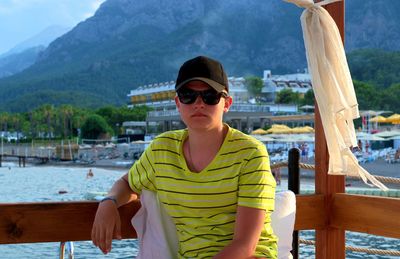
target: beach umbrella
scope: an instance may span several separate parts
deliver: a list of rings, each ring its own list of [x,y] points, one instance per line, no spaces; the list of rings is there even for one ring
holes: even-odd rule
[[[361,132],[357,132],[356,135],[357,138],[362,138],[366,136],[371,135],[370,133],[359,131]]]
[[[291,133],[291,128],[285,125],[281,124],[273,124],[270,129],[267,130],[267,133],[270,134],[284,134]]]
[[[267,134],[267,131],[261,128],[254,130],[251,132],[251,135],[260,135]]]
[[[374,134],[375,136],[382,137],[391,137],[398,136],[400,135],[400,131],[384,131],[382,132],[381,132]]]
[[[388,140],[382,137],[376,136],[372,134],[367,134],[369,135],[365,135],[362,137],[358,137],[356,138],[360,140],[375,141],[384,141]]]
[[[299,107],[300,109],[305,111],[310,110],[315,110],[315,107],[312,105],[306,105]]]
[[[291,129],[291,132],[294,133],[313,133],[314,131],[315,130],[311,127],[309,126],[306,126],[302,127],[296,127]]]
[[[276,140],[276,139],[273,138],[269,136],[261,135],[256,135],[253,137],[262,142],[272,142]]]
[[[86,144],[84,145],[80,145],[79,148],[82,149],[90,149],[93,147],[90,145]]]
[[[385,116],[377,115],[379,116],[376,116],[372,118],[369,120],[370,122],[383,123],[387,122],[387,118],[383,117]]]
[[[396,114],[398,113],[394,114],[390,116],[387,119],[386,117],[386,121],[390,123],[399,124],[400,122],[399,123],[400,119],[400,114]]]
[[[400,140],[400,135],[396,135],[398,136],[393,136],[387,139],[388,140]]]
[[[296,135],[291,135],[289,139],[292,142],[313,142],[315,141],[315,137],[308,134],[294,134]]]
[[[144,143],[144,140],[135,140],[137,141],[132,141],[131,144],[140,144]]]
[[[111,143],[107,143],[105,146],[106,149],[110,149],[115,147],[115,144]]]

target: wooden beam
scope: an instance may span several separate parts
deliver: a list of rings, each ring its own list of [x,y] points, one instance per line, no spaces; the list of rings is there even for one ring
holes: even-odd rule
[[[296,211],[295,230],[323,229],[327,227],[328,222],[325,208],[325,204],[324,195],[296,195]]]
[[[98,206],[98,202],[62,202],[34,203],[0,204],[0,244],[21,243],[48,242],[91,240],[91,230],[95,214]],[[119,209],[122,223],[121,227],[123,238],[136,238],[136,233],[130,223],[130,220],[140,207],[140,202],[134,202],[124,206]]]
[[[23,243],[50,242],[71,241],[91,240],[90,234],[98,202],[64,202],[30,203],[0,204],[0,244]],[[326,227],[326,218],[324,207],[324,195],[298,195],[296,199],[296,220],[295,227],[297,230],[314,229],[321,229]],[[124,206],[119,209],[122,223],[122,238],[137,238],[136,233],[131,224],[131,219],[140,207],[140,202],[133,202]]]
[[[341,193],[345,192],[345,180],[344,176],[336,176],[328,175],[328,167],[329,155],[321,119],[317,103],[316,105],[315,114],[315,168],[315,183],[316,193],[325,195],[326,208],[325,215],[331,215],[332,195],[336,193]],[[316,230],[316,258],[332,258],[345,259],[345,232],[344,230],[328,227],[326,229]],[[343,43],[344,41],[344,0],[342,1],[333,3],[325,6],[325,8],[335,21],[342,36]]]
[[[330,223],[332,227],[340,229],[365,233],[389,237],[396,238],[400,238],[400,199],[396,198],[378,197],[374,196],[339,194],[333,194],[333,203]]]

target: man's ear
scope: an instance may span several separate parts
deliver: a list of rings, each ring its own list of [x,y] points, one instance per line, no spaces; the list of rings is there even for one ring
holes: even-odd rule
[[[224,111],[225,113],[229,111],[229,109],[231,106],[233,102],[233,98],[230,96],[229,96],[225,98],[224,109]]]
[[[180,109],[180,103],[177,95],[176,97],[175,95],[174,100],[176,104],[176,106],[179,112]]]

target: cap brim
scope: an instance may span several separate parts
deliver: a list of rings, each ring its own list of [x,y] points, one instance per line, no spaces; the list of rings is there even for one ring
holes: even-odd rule
[[[189,82],[194,81],[201,81],[205,83],[214,89],[218,92],[223,92],[225,89],[225,92],[227,92],[225,86],[215,81],[211,80],[207,78],[199,77],[193,77],[195,78],[191,78],[184,81],[178,85],[176,86],[176,90],[178,90]]]

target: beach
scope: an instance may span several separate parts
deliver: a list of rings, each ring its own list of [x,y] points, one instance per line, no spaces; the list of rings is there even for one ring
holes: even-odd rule
[[[74,167],[98,168],[122,170],[128,171],[135,161],[143,151],[146,146],[142,143],[130,144],[118,144],[111,147],[96,145],[98,146],[90,146],[88,145],[78,149],[76,153],[72,156],[77,159],[67,161],[56,159],[51,159],[46,163],[37,163],[40,161],[30,160],[29,162],[36,166],[51,166]],[[377,158],[361,164],[362,167],[367,170],[370,174],[380,176],[400,178],[400,163],[387,163],[383,157],[377,157]],[[46,147],[36,147],[33,149],[28,145],[6,145],[3,149],[5,153],[11,153],[13,149],[16,154],[36,154],[42,156],[54,157],[54,148]],[[314,170],[300,169],[301,181],[305,181],[310,185],[313,181],[315,174]],[[369,188],[370,187],[361,181],[363,180],[347,177],[345,182],[348,186]],[[287,167],[280,167],[282,179],[287,179]],[[314,159],[311,155],[307,161],[300,161],[301,163],[315,165]],[[385,184],[390,188],[400,189],[399,184]],[[15,157],[14,162],[18,163],[18,159]],[[287,160],[287,156],[285,156],[284,160]]]
[[[372,175],[377,176],[391,177],[400,178],[400,163],[387,163],[382,157],[377,159],[366,163],[363,163],[360,165]],[[311,184],[313,181],[315,174],[314,170],[311,170],[300,168],[301,182],[305,182]],[[346,177],[346,185],[349,187],[372,188],[366,184],[360,179],[350,177]],[[287,179],[288,170],[287,167],[281,167],[281,173],[282,179]],[[384,183],[389,188],[400,189],[400,185],[398,184]],[[300,162],[306,164],[315,165],[315,161],[311,157],[308,161]]]

